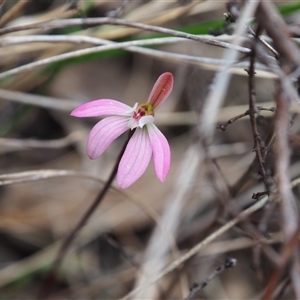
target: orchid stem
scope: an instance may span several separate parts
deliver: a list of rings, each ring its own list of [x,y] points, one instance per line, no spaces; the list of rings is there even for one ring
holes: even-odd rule
[[[61,245],[54,261],[49,272],[43,282],[41,289],[38,294],[37,299],[44,299],[48,297],[53,289],[53,285],[55,284],[57,272],[70,246],[78,233],[81,229],[86,223],[92,214],[102,201],[110,187],[117,173],[119,164],[122,157],[129,141],[133,134],[135,130],[130,130],[128,137],[121,150],[115,164],[109,177],[107,181],[102,189],[91,205],[83,216],[74,228],[64,240]]]

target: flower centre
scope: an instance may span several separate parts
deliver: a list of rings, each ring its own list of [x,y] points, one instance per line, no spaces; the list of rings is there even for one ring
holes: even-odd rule
[[[148,103],[142,103],[140,104],[139,104],[134,112],[132,117],[137,121],[139,121],[141,117],[152,115],[150,116],[154,116],[154,112],[152,104]]]
[[[128,123],[128,127],[132,129],[131,130],[138,127],[143,128],[144,125],[151,123],[153,123],[154,117],[154,112],[153,105],[150,103],[142,103],[138,105],[138,103],[137,102],[133,108],[133,112],[131,112],[131,116],[129,121]]]

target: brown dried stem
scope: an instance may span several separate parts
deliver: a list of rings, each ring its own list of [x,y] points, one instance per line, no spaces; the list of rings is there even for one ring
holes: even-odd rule
[[[225,263],[214,270],[212,274],[205,279],[204,281],[199,284],[195,283],[194,284],[190,290],[190,292],[186,299],[187,300],[192,300],[196,294],[208,285],[212,280],[218,276],[223,272],[226,270],[227,270],[236,266],[237,260],[233,258],[228,258],[230,259],[226,259]]]
[[[250,65],[248,71],[247,69],[248,75],[249,103],[249,113],[251,124],[254,142],[254,148],[259,166],[259,173],[268,193],[270,189],[270,184],[269,180],[265,166],[264,156],[263,155],[265,148],[265,144],[261,138],[260,133],[259,135],[256,119],[256,115],[258,111],[256,102],[255,79],[255,60],[256,52],[253,46],[250,58]],[[258,28],[256,35],[257,37],[260,29]]]
[[[225,131],[227,128],[227,126],[244,117],[250,114],[250,111],[248,110],[243,113],[236,116],[230,119],[225,123],[221,124],[218,125],[217,128],[223,131]],[[257,106],[257,110],[260,111],[264,110],[267,111],[274,112],[277,110],[273,107],[269,108],[266,108],[262,106]]]

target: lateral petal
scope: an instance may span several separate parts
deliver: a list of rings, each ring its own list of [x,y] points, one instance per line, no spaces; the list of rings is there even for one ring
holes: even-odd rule
[[[101,155],[108,147],[114,140],[127,130],[129,129],[127,123],[128,125],[128,118],[124,117],[116,116],[111,116],[113,117],[108,117],[102,120],[95,125],[92,129],[89,135],[87,145],[87,154],[91,159],[95,159]]]
[[[153,152],[153,157],[156,174],[159,179],[160,179],[163,183],[169,171],[170,167],[171,157],[171,153],[169,144],[167,140],[160,130],[153,124],[147,124],[148,133],[150,138],[151,145]]]
[[[166,72],[159,76],[159,77],[153,87],[148,100],[147,102],[152,104],[155,111],[155,109],[156,109],[164,102],[171,92],[173,88],[174,79],[172,73],[168,72]]]
[[[123,155],[118,168],[117,179],[117,183],[120,188],[126,188],[133,184],[145,171],[150,161],[152,153],[152,150],[147,130],[143,129],[137,128],[130,140]]]
[[[109,116],[115,116],[128,115],[128,116],[133,112],[133,108],[121,102],[115,100],[109,99],[98,99],[100,100],[96,100],[85,103],[80,105],[71,112],[71,116],[80,117],[88,117]]]

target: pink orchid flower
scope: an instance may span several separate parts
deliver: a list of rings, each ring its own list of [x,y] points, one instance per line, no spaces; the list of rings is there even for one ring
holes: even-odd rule
[[[77,117],[106,117],[95,125],[92,129],[89,135],[87,145],[87,154],[92,159],[98,158],[108,147],[113,141],[129,129],[136,130],[129,141],[118,167],[117,178],[117,183],[120,188],[126,188],[133,184],[145,171],[153,154],[155,170],[157,176],[163,183],[169,171],[171,157],[170,148],[167,139],[154,124],[154,113],[159,106],[163,103],[172,91],[174,79],[172,73],[166,72],[161,75],[157,80],[151,92],[147,102],[139,104],[137,103],[132,107],[118,101],[110,99],[100,99],[82,104],[72,111],[71,115]]]

